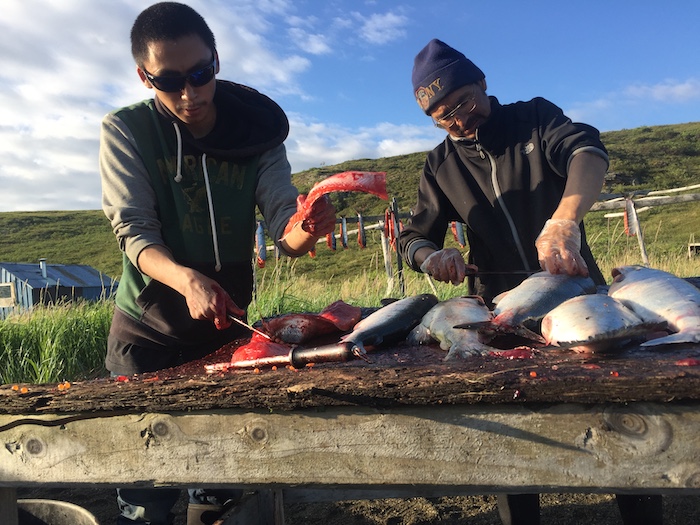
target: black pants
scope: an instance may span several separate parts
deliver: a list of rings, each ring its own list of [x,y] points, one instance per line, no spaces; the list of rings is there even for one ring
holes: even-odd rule
[[[627,495],[617,494],[616,498],[623,525],[662,525],[663,520],[662,505],[662,497],[658,495],[645,496],[637,495]],[[538,494],[521,494],[517,495],[498,495],[497,499],[499,514],[503,525],[540,525],[540,507]]]

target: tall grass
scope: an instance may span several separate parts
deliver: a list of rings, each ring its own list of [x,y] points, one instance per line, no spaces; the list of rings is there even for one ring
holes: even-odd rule
[[[111,299],[92,303],[84,301],[35,307],[32,311],[0,321],[0,384],[19,383],[47,383],[88,379],[106,375],[103,363],[113,306]],[[368,247],[362,254],[367,265],[351,275],[334,275],[332,270],[314,278],[315,272],[302,269],[307,264],[301,259],[282,259],[268,262],[266,267],[257,271],[255,297],[249,308],[249,321],[254,322],[261,318],[292,312],[317,312],[338,299],[357,306],[379,306],[384,297],[401,297],[398,276],[389,284],[383,265]],[[614,266],[642,263],[637,237],[627,237],[619,221],[605,221],[590,230],[589,241],[603,273],[609,278]],[[655,226],[644,232],[651,267],[668,271],[681,277],[700,276],[700,257],[689,258],[686,249],[671,251],[658,249],[660,229]],[[425,275],[404,268],[404,295],[408,296],[423,293],[434,293],[442,300],[465,293],[465,287],[429,281]],[[327,260],[336,256],[361,257],[350,249],[337,255],[324,254]]]
[[[37,306],[29,312],[0,321],[0,384],[21,382],[34,383],[45,383],[92,378],[105,374],[103,362],[113,307],[112,301],[103,300],[95,302],[80,301],[49,306]]]

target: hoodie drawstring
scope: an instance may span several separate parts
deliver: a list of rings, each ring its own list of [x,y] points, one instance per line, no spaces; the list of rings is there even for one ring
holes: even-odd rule
[[[178,126],[176,122],[173,121],[172,123],[174,127],[176,135],[177,141],[177,153],[176,160],[177,164],[176,169],[176,175],[174,181],[178,183],[182,180],[181,166],[182,150],[182,144],[181,133]]]
[[[206,191],[213,244],[215,260],[215,271],[219,272],[222,267],[220,256],[217,230],[214,212],[212,196],[206,160],[206,153],[203,153],[201,159]],[[176,122],[173,122],[177,140],[176,174],[174,178],[175,182],[179,183],[182,179],[181,167],[182,163],[182,142],[181,133]]]
[[[203,171],[208,203],[213,242],[215,261],[215,271],[219,272],[222,266],[220,258],[218,238],[211,191],[207,166],[206,165],[206,152],[202,156],[202,167]]]

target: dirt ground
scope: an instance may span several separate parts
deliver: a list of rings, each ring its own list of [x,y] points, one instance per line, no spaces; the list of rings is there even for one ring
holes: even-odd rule
[[[495,495],[460,497],[369,500],[310,504],[285,504],[285,525],[501,525],[497,512]],[[543,525],[622,525],[614,496],[606,494],[542,494],[541,499],[541,519]],[[115,525],[117,512],[114,489],[18,489],[18,498],[42,498],[69,501],[85,508],[94,514],[100,525]],[[700,495],[688,496],[664,496],[664,525],[700,525]],[[176,513],[175,525],[185,525],[186,490],[174,509]]]

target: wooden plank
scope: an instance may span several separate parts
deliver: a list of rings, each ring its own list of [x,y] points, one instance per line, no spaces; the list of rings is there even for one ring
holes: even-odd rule
[[[490,356],[443,362],[445,352],[434,346],[414,347],[404,344],[370,353],[371,364],[360,361],[341,364],[324,364],[297,371],[287,370],[238,371],[208,375],[203,372],[205,363],[229,360],[233,348],[224,348],[203,360],[175,369],[144,375],[124,381],[105,379],[72,383],[68,390],[59,390],[57,384],[27,385],[28,391],[25,395],[10,385],[0,386],[0,414],[20,414],[30,417],[37,414],[79,414],[84,417],[133,413],[235,409],[284,411],[332,406],[366,406],[378,408],[390,407],[487,403],[492,404],[553,403],[662,402],[700,399],[700,366],[687,366],[700,362],[700,345],[681,345],[655,350],[630,349],[623,352],[589,356],[556,350],[538,351],[530,359],[512,359]]]
[[[688,202],[692,202],[700,200],[700,194],[687,194],[685,195],[658,197],[636,197],[634,200],[637,205],[643,206],[647,205],[649,206],[673,204]],[[591,206],[591,211],[597,211],[624,208],[625,206],[624,200],[614,200],[616,201],[604,202],[598,201]]]
[[[575,491],[700,493],[700,411],[698,403],[636,403],[599,405],[571,404],[487,407],[479,405],[382,409],[340,407],[292,412],[246,411],[235,410],[189,413],[153,413],[76,420],[59,426],[7,425],[18,416],[0,416],[1,431],[0,486],[69,485],[102,484],[118,486],[232,486],[248,488],[280,488],[284,487],[397,490],[425,487],[468,493]],[[48,422],[56,416],[39,416]]]

